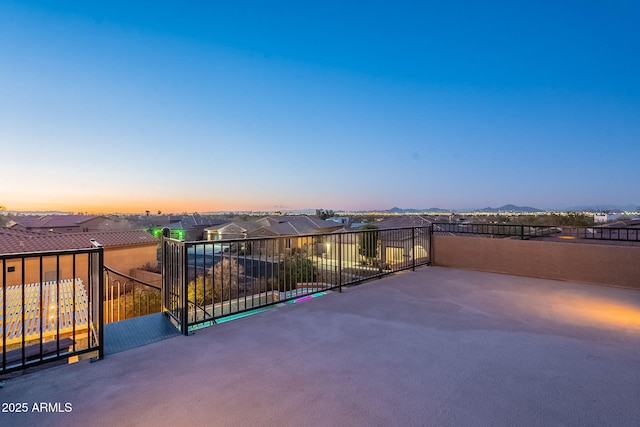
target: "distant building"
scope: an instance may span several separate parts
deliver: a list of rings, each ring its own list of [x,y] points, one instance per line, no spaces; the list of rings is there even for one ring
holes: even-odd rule
[[[285,215],[279,215],[244,221],[233,221],[207,228],[207,240],[244,239],[258,237],[282,237],[275,246],[271,245],[267,248],[258,248],[258,244],[251,243],[249,250],[256,252],[280,253],[290,251],[310,245],[318,245],[318,248],[324,248],[321,239],[310,237],[300,237],[307,235],[332,233],[345,228],[342,224],[304,215],[289,216]]]
[[[332,221],[324,220],[314,217],[304,215],[288,216],[272,216],[246,221],[231,221],[215,226],[206,228],[207,240],[238,239],[254,237],[295,236],[310,234],[315,234],[330,233],[340,229],[344,228],[342,224]]]
[[[228,222],[218,218],[193,214],[191,215],[171,215],[155,217],[150,217],[146,220],[145,229],[149,229],[154,236],[160,238],[163,228],[168,228],[170,231],[170,237],[180,240],[202,240],[207,238],[205,230],[209,227],[211,227]],[[149,220],[153,221],[151,224]]]
[[[428,233],[423,227],[430,227],[435,219],[419,215],[408,215],[384,219],[374,224],[380,229],[411,228],[417,228],[412,237],[403,235],[403,238],[398,238],[397,234],[392,231],[381,231],[378,236],[380,243],[380,256],[383,264],[394,264],[417,258],[427,257],[427,247],[426,242]]]
[[[325,220],[335,222],[340,224],[347,225],[349,222],[350,218],[348,217],[330,217]]]
[[[640,218],[635,218],[631,219],[628,219],[620,220],[616,222],[609,223],[601,227],[604,228],[623,228],[636,229],[640,229]]]
[[[109,229],[113,220],[105,216],[87,215],[47,215],[43,216],[17,216],[12,219],[16,222],[11,228],[35,231],[45,231],[59,233],[71,233],[84,232]]]
[[[594,213],[594,223],[598,224],[599,223],[606,223],[608,220],[608,214],[606,213]]]

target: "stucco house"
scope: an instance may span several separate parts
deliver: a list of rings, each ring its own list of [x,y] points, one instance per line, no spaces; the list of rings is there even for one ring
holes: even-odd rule
[[[432,218],[419,215],[407,215],[405,216],[391,217],[375,223],[378,228],[382,230],[378,235],[379,241],[380,251],[379,255],[383,264],[394,264],[427,257],[427,245],[423,243],[426,242],[427,233],[423,227],[429,227],[435,220]],[[393,229],[400,228],[416,228],[414,238],[408,237],[401,233],[394,233]]]
[[[221,219],[207,216],[203,216],[196,214],[190,215],[179,215],[155,216],[147,218],[142,228],[149,229],[154,236],[160,238],[163,228],[168,228],[170,231],[170,237],[180,240],[200,240],[207,239],[205,230],[209,227],[212,227],[229,222]]]
[[[264,237],[283,237],[279,241],[277,247],[260,249],[281,253],[311,244],[323,244],[319,241],[316,241],[308,235],[330,233],[344,229],[343,225],[335,222],[323,220],[315,217],[303,215],[287,216],[278,215],[265,217],[246,221],[232,221],[204,229],[208,240],[215,240],[242,239]]]

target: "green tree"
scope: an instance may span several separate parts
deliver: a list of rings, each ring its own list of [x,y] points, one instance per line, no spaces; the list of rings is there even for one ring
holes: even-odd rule
[[[244,269],[234,260],[228,259],[224,259],[211,268],[206,276],[199,276],[193,281],[189,283],[188,290],[188,299],[198,305],[202,307],[212,303],[228,300],[237,294],[238,286],[240,278],[244,275]]]
[[[332,210],[316,209],[316,213],[315,216],[323,220],[325,220],[328,218],[333,217],[335,216],[335,212]]]
[[[378,238],[379,232],[377,231],[378,227],[372,224],[366,224],[361,227],[361,231],[359,234],[359,254],[365,257],[369,263],[372,259],[377,257]]]
[[[282,291],[289,290],[295,288],[296,284],[301,283],[316,282],[318,275],[317,267],[314,265],[313,261],[306,256],[303,252],[296,251],[280,265],[279,280],[279,290]]]
[[[557,225],[582,226],[589,226],[594,225],[594,218],[592,215],[588,215],[580,212],[569,211],[564,215],[559,215],[559,221]]]
[[[8,214],[3,213],[1,214],[0,215],[0,227],[3,227],[7,225],[11,220],[12,216]],[[0,211],[5,211],[6,209],[7,208],[3,205],[0,205]]]
[[[544,215],[522,215],[510,218],[510,223],[520,225],[560,226],[590,226],[594,225],[593,215],[586,214],[579,212],[571,211],[564,213],[551,213]],[[503,219],[499,222],[507,222],[507,219]]]

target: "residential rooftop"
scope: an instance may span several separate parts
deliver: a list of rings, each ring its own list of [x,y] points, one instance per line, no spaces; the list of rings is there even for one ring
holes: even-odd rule
[[[97,362],[57,366],[8,379],[2,389],[2,402],[27,402],[28,413],[1,413],[2,425],[84,425],[99,426],[130,425],[313,426],[532,425],[547,426],[586,425],[637,426],[640,414],[640,293],[635,290],[438,267],[423,267],[294,304],[286,304],[248,317],[198,330],[193,336],[180,336],[110,355]],[[34,402],[70,403],[70,413],[40,413],[31,411]]]
[[[26,252],[52,251],[87,248],[91,247],[90,239],[94,239],[105,247],[122,246],[128,246],[157,244],[158,240],[148,233],[142,230],[116,231],[96,231],[68,233],[41,232],[0,227],[0,254],[6,254]]]
[[[20,216],[15,217],[14,220],[21,226],[27,228],[37,228],[41,229],[48,228],[54,228],[77,227],[89,221],[95,220],[100,218],[107,219],[107,217],[95,215],[79,215],[69,214],[67,215],[46,215],[38,216],[34,215]]]
[[[280,216],[271,216],[243,221],[230,221],[210,227],[204,230],[223,232],[227,230],[233,230],[233,233],[245,233],[247,237],[264,236],[274,236],[278,235],[291,236],[309,234],[330,232],[343,229],[343,225],[332,221],[323,220],[312,216],[302,215],[291,216],[287,215]]]

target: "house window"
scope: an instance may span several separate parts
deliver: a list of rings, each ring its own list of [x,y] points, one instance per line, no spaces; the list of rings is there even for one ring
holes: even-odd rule
[[[7,271],[8,273],[15,272],[15,266],[9,266],[8,268],[7,266]]]
[[[286,249],[290,249],[291,247],[291,239],[287,238],[286,240],[285,238],[285,247]]]

